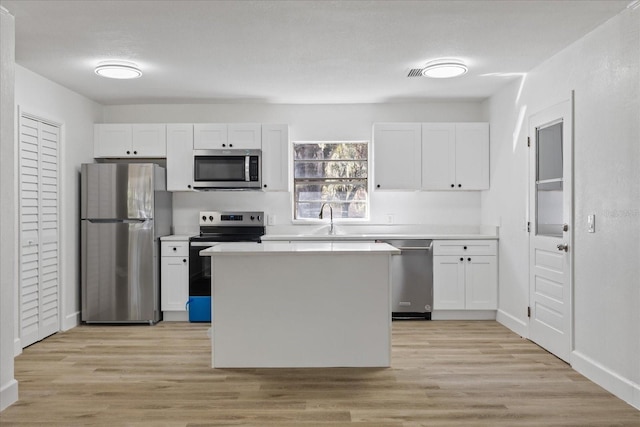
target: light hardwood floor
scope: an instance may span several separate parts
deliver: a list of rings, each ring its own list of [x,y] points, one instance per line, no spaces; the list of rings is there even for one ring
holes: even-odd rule
[[[209,325],[163,322],[155,326],[81,326],[53,336],[28,348],[16,359],[15,375],[19,383],[20,400],[0,414],[0,425],[74,425],[185,426],[218,425],[292,426],[305,425],[430,426],[640,426],[640,412],[583,377],[558,359],[495,322],[401,321],[393,323],[392,367],[385,369],[211,369],[210,364],[210,342],[206,334]]]

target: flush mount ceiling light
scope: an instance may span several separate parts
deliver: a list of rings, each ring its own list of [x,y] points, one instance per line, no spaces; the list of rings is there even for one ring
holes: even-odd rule
[[[103,77],[117,79],[133,79],[141,76],[142,72],[135,63],[120,61],[109,61],[107,62],[101,62],[95,69],[96,74]]]
[[[460,76],[466,73],[468,70],[467,66],[462,61],[447,59],[442,59],[429,62],[422,71],[422,75],[431,78],[450,78]]]

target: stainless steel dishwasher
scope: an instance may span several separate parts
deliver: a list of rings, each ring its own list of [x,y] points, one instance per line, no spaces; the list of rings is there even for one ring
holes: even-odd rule
[[[392,256],[392,318],[397,319],[423,318],[427,320],[431,319],[433,300],[433,263],[432,240],[421,239],[409,240],[382,240],[400,250],[402,254]]]

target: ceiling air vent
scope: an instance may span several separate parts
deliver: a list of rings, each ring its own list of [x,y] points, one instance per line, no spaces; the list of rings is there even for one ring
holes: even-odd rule
[[[408,74],[407,77],[422,77],[423,68],[416,68],[415,69],[411,69]]]

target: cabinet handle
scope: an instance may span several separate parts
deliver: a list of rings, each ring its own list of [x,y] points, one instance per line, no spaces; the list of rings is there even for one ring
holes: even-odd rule
[[[226,143],[225,145],[223,142],[222,147],[226,147]]]
[[[471,258],[469,256],[468,261],[471,261]]]
[[[382,186],[379,184],[375,187],[379,188]]]
[[[185,259],[183,259],[183,263],[186,263],[188,261]]]
[[[134,151],[134,155],[137,154],[137,151]]]
[[[451,184],[451,188],[454,188],[456,186],[453,184]]]
[[[464,257],[463,259],[461,256],[460,261],[464,261]]]
[[[190,189],[191,189],[191,185],[186,186]]]
[[[466,250],[467,250],[467,246],[464,246],[463,249]]]
[[[173,251],[177,251],[177,248],[175,247],[173,247]]]
[[[461,188],[461,184],[458,184],[458,187]]]
[[[233,147],[233,144],[229,144],[229,147]]]
[[[126,151],[126,154],[129,155],[130,153],[130,151]]]
[[[266,188],[267,188],[267,184],[264,184],[263,187]]]

